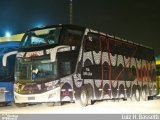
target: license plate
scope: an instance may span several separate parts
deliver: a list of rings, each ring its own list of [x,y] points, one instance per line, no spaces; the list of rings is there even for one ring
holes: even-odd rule
[[[28,97],[28,100],[35,100],[35,97]]]

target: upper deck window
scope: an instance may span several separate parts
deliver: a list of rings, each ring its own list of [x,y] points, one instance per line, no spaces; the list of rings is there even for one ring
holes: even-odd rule
[[[66,29],[64,32],[62,39],[62,44],[66,45],[75,46],[80,46],[82,41],[83,33],[83,31],[74,29]]]
[[[21,47],[23,48],[27,48],[34,47],[43,46],[55,44],[58,44],[59,40],[59,37],[61,28],[57,27],[59,28],[53,28],[43,29],[32,31],[31,31],[27,33],[26,34],[22,41]]]

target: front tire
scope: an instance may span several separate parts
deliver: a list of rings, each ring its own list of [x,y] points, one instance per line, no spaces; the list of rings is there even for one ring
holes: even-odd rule
[[[86,106],[88,105],[89,98],[87,88],[86,87],[82,87],[81,91],[80,92],[80,102],[81,106],[85,107]]]

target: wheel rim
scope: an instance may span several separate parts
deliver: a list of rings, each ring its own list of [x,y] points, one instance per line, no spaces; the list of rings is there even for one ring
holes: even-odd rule
[[[142,93],[143,100],[146,100],[146,90],[144,89],[143,88]]]

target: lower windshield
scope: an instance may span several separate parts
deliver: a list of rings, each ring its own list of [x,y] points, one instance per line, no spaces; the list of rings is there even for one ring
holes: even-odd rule
[[[52,79],[52,80],[57,78],[58,77],[57,70],[57,65],[55,61],[54,63],[49,60],[50,59],[49,56],[44,56],[46,57],[30,58],[17,58],[16,71],[15,75],[16,79],[16,80],[27,81],[25,80],[40,81],[47,81],[51,79]]]

